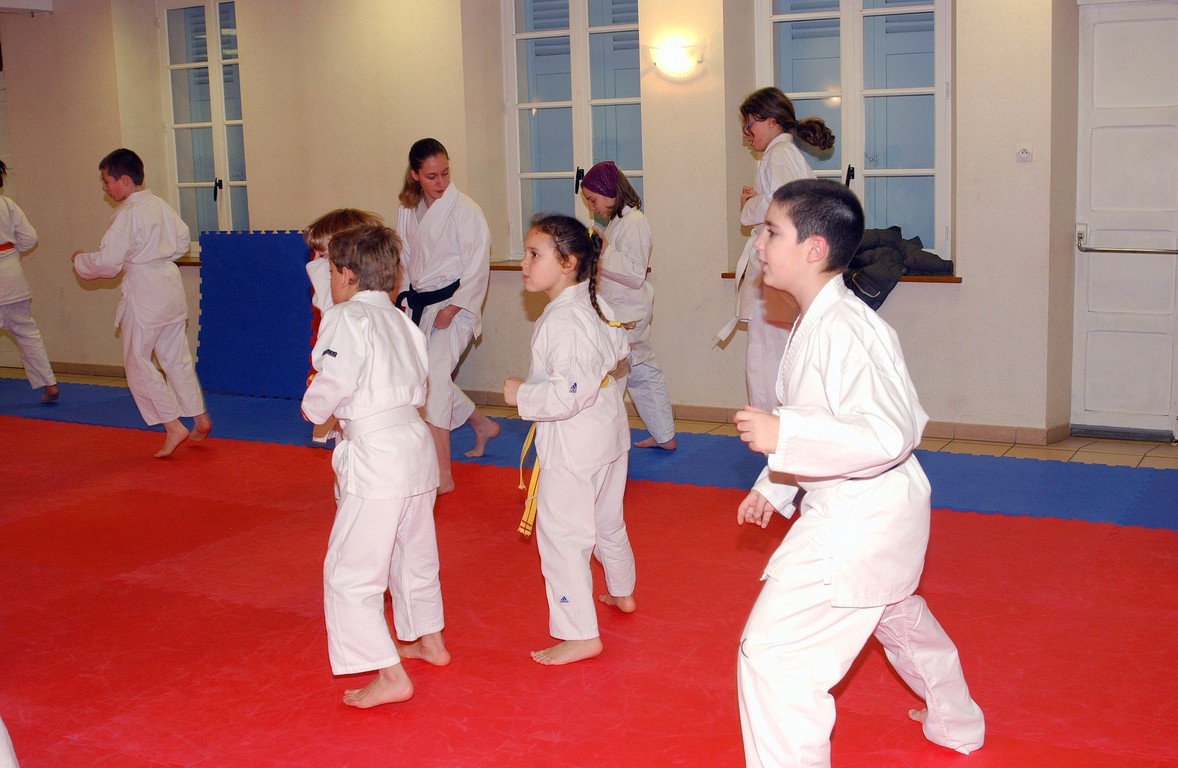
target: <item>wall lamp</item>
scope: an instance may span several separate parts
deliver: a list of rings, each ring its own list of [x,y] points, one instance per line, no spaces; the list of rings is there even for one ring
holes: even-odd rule
[[[652,46],[650,50],[651,59],[656,69],[665,76],[672,79],[683,79],[695,73],[703,62],[703,45],[671,41],[658,46]]]

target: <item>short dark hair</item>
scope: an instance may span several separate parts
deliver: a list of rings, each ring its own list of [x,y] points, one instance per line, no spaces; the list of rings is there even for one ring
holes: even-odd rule
[[[111,152],[99,162],[99,170],[104,172],[112,178],[117,179],[124,175],[128,176],[134,185],[142,185],[144,178],[144,165],[142,160],[134,151],[124,148],[120,148]]]
[[[393,291],[397,286],[402,246],[401,239],[394,230],[379,224],[363,224],[335,234],[328,245],[330,259],[337,269],[349,268],[357,277],[359,290]]]
[[[859,200],[851,190],[839,182],[827,179],[800,179],[785,184],[773,193],[773,203],[781,207],[796,229],[798,243],[814,235],[821,235],[829,244],[825,271],[843,271],[849,263],[863,237],[864,229],[864,213]]]

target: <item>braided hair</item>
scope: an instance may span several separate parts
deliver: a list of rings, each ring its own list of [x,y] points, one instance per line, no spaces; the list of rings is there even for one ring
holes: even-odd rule
[[[563,214],[541,214],[535,215],[530,224],[531,228],[552,238],[557,253],[562,264],[567,262],[569,258],[576,258],[575,282],[589,281],[589,300],[599,317],[608,324],[630,330],[636,326],[635,322],[619,322],[607,318],[601,310],[597,297],[598,265],[601,253],[601,239],[595,235],[591,235],[585,224],[577,219]]]

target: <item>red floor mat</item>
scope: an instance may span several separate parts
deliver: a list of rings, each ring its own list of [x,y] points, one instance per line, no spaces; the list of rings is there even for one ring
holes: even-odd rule
[[[456,464],[457,492],[438,501],[437,518],[451,667],[405,662],[418,692],[411,702],[360,713],[338,702],[343,689],[367,678],[333,678],[328,670],[321,607],[321,561],[333,512],[326,450],[212,439],[163,462],[150,458],[160,438],[152,433],[0,417],[0,499],[0,708],[24,768],[56,766],[734,766],[743,763],[735,698],[735,653],[741,627],[759,588],[759,571],[787,527],[779,518],[768,531],[738,528],[733,521],[740,491],[633,481],[627,491],[627,519],[638,562],[638,614],[599,610],[605,654],[562,669],[536,666],[526,652],[550,644],[536,545],[514,534],[520,508],[515,471]],[[987,746],[969,758],[929,745],[905,713],[916,701],[889,669],[873,643],[838,690],[835,766],[1036,766],[1178,766],[1172,668],[1178,660],[1178,533],[1008,516],[937,512],[922,593],[959,646],[971,687],[988,720]]]

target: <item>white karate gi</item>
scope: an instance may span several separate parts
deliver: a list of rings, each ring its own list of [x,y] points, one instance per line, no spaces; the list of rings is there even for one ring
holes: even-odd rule
[[[777,394],[781,399],[779,440],[754,488],[788,517],[798,488],[804,489],[800,516],[765,568],[765,584],[745,627],[739,652],[738,690],[746,759],[748,766],[829,766],[829,737],[836,717],[830,689],[842,679],[872,633],[882,642],[889,662],[929,708],[923,731],[930,741],[966,753],[981,746],[984,733],[983,714],[970,697],[955,647],[915,592],[922,570],[929,532],[930,492],[928,481],[913,453],[927,420],[911,382],[895,332],[845,287],[839,274],[823,288],[797,326],[781,365]]]
[[[319,310],[321,317],[333,304],[330,283],[330,261],[328,257],[321,257],[313,255],[305,268],[312,287],[312,306]]]
[[[18,763],[13,746],[5,725],[2,719],[0,719],[0,768],[18,768]]]
[[[22,269],[20,261],[22,253],[31,249],[37,243],[37,234],[20,207],[9,198],[0,195],[0,243],[7,243],[11,245],[0,251],[0,330],[6,330],[12,334],[17,343],[21,361],[31,386],[37,390],[57,383],[48,358],[40,332],[31,314],[31,291]]]
[[[650,324],[653,312],[654,286],[646,279],[653,241],[646,215],[639,209],[626,205],[619,216],[611,219],[604,233],[608,245],[601,255],[598,288],[599,296],[603,297],[618,315],[615,320],[638,323],[627,334],[630,348],[628,376],[618,381],[622,388],[628,391],[638,413],[652,437],[659,443],[665,443],[674,438],[675,432],[672,408],[662,373],[655,359],[650,343]]]
[[[74,259],[75,272],[83,279],[111,278],[124,273],[115,324],[121,331],[125,373],[131,393],[148,426],[205,413],[206,408],[185,332],[188,310],[179,269],[174,262],[187,253],[190,242],[188,226],[165,201],[144,188],[127,196],[113,214],[99,251],[80,254]],[[162,376],[151,359],[153,351],[167,377]]]
[[[746,381],[750,405],[768,411],[778,404],[775,387],[779,365],[787,343],[796,308],[792,299],[771,288],[766,290],[762,284],[761,269],[754,245],[775,190],[795,179],[813,178],[814,174],[789,133],[783,133],[773,139],[765,149],[759,162],[753,188],[755,194],[746,201],[741,212],[741,225],[754,227],[735,268],[736,302],[736,316],[717,334],[716,341],[729,338],[738,321],[747,321]]]
[[[425,413],[426,420],[437,427],[453,429],[465,423],[475,409],[474,404],[451,379],[454,370],[471,342],[481,334],[481,313],[489,281],[490,235],[486,220],[479,206],[451,183],[441,197],[427,208],[423,200],[414,210],[401,206],[398,211],[397,228],[404,245],[401,261],[402,271],[399,290],[404,292],[411,286],[420,293],[443,288],[459,279],[460,285],[451,298],[426,308],[418,325],[426,335],[430,358],[429,390]],[[433,328],[437,313],[450,304],[462,308],[446,329]]]
[[[536,534],[550,613],[550,635],[561,640],[584,640],[599,637],[589,561],[594,552],[603,565],[608,592],[618,597],[633,594],[635,581],[634,559],[623,519],[623,503],[630,441],[621,388],[606,374],[627,356],[628,346],[624,330],[608,326],[590,305],[587,281],[568,287],[549,303],[535,325],[531,345],[531,368],[527,379],[518,390],[518,407],[521,418],[537,422],[536,448],[541,470],[537,492]],[[599,302],[608,317],[612,311],[604,300]]]
[[[335,414],[344,435],[333,450],[332,463],[340,497],[324,564],[324,601],[330,663],[335,674],[348,674],[386,668],[399,662],[399,656],[384,621],[383,592],[391,585],[394,623],[398,637],[407,642],[444,628],[436,539],[432,511],[439,476],[432,440],[418,410],[425,400],[427,357],[423,335],[382,291],[362,291],[324,313],[312,357],[316,374],[303,397],[302,411],[311,422],[322,423]]]

